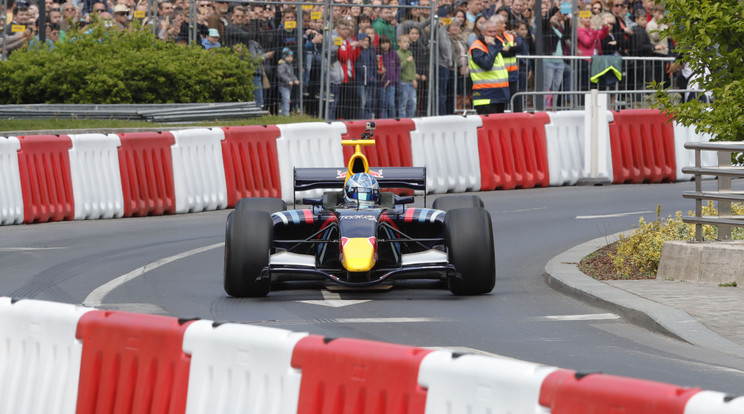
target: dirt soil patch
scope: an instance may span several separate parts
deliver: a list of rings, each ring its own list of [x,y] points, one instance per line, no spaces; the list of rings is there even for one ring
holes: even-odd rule
[[[616,271],[613,261],[613,257],[617,254],[617,243],[613,243],[603,247],[582,259],[578,266],[579,270],[587,275],[599,280],[636,279],[655,279],[655,274],[645,274],[638,269],[631,268],[630,274],[635,276],[627,277],[620,274]]]

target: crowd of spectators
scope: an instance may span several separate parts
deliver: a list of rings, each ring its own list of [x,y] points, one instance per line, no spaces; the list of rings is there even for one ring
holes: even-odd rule
[[[474,52],[480,63],[496,46],[498,58],[508,73],[508,86],[489,102],[489,111],[501,111],[509,107],[511,95],[534,88],[534,70],[536,63],[544,66],[544,88],[548,91],[589,89],[591,56],[669,56],[673,49],[670,41],[658,35],[665,9],[651,0],[600,0],[580,1],[579,13],[571,13],[557,0],[542,1],[542,38],[536,38],[534,0],[442,0],[435,3],[434,12],[440,18],[433,23],[430,0],[342,0],[332,4],[331,28],[323,29],[323,2],[300,6],[281,2],[253,3],[201,0],[34,0],[8,0],[4,30],[7,35],[6,52],[39,45],[39,9],[36,1],[45,1],[46,42],[51,46],[65,39],[67,30],[85,25],[94,20],[104,20],[110,27],[121,30],[138,25],[150,27],[162,41],[185,43],[189,42],[189,13],[191,2],[195,2],[197,42],[206,49],[229,48],[261,60],[254,75],[256,102],[273,113],[285,115],[298,110],[302,100],[305,113],[321,115],[320,103],[329,102],[329,118],[338,119],[411,117],[425,115],[429,97],[435,99],[439,114],[450,114],[457,108],[471,108],[484,100],[473,99],[473,70],[482,71],[472,57]],[[669,81],[670,72],[665,65],[637,65],[632,72],[633,80]],[[571,54],[571,26],[576,19],[577,27],[576,55],[588,57],[573,67],[563,58]],[[535,55],[539,42],[549,59],[539,60],[519,59],[515,56]],[[329,46],[330,71],[325,73],[322,54],[324,39]],[[572,67],[578,71],[578,85],[570,85]],[[326,96],[320,86],[329,84],[330,95]],[[554,105],[553,97],[547,96],[546,105]],[[432,38],[437,42],[436,51],[429,44]],[[521,104],[517,103],[510,110],[521,111]],[[148,10],[148,4],[157,4],[157,10]],[[434,72],[438,83],[429,82]]]

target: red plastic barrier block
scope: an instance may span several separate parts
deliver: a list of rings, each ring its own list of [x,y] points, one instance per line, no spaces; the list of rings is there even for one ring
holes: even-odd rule
[[[92,311],[85,314],[78,323],[76,337],[83,345],[76,413],[171,413],[185,413],[190,363],[190,356],[181,352],[184,333],[190,322],[181,324],[176,318],[122,312]]]
[[[381,167],[412,167],[412,157],[410,131],[415,130],[415,122],[410,119],[382,119],[375,121],[377,127],[374,132],[375,146],[362,146],[362,151],[367,158],[370,166]],[[366,128],[366,121],[348,121],[343,123],[347,126],[347,133],[341,138],[346,139],[359,139]],[[352,146],[344,146],[343,150],[345,166],[347,164],[354,150]]]
[[[610,138],[614,176],[613,183],[621,183],[664,182],[676,180],[676,164],[673,125],[669,122],[671,118],[658,110],[646,109],[626,110],[613,113],[614,121],[610,125]]]
[[[175,188],[173,176],[173,168],[171,152],[171,146],[175,144],[175,139],[170,132],[144,132],[142,133],[127,133],[119,134],[121,145],[118,151],[124,203],[124,217],[171,214],[175,213]]]
[[[431,351],[415,347],[361,340],[353,339],[342,339],[326,340],[321,336],[311,335],[300,340],[294,348],[291,366],[302,371],[298,409],[298,413],[326,414],[387,413],[403,413],[412,414],[425,412],[426,390],[420,387],[417,382],[419,367],[422,359]]]
[[[550,121],[549,116],[545,113],[528,114],[524,113],[482,115],[483,127],[478,129],[478,143],[481,174],[481,190],[486,191],[502,189],[545,187],[550,184],[545,127]]]
[[[241,198],[250,197],[268,197],[281,198],[281,186],[276,141],[281,136],[281,132],[277,126],[271,125],[269,126],[253,126],[227,127],[223,128],[226,137],[222,144],[222,150],[228,196],[228,207],[234,207]]]
[[[552,373],[544,380],[540,391],[539,402],[541,406],[550,408],[551,414],[578,413],[623,413],[646,414],[683,414],[688,400],[695,394],[700,392],[700,388],[685,388],[673,385],[643,380],[599,374],[591,374],[578,377],[574,371],[560,370]]]
[[[24,223],[70,220],[74,219],[74,200],[70,167],[69,150],[72,146],[72,142],[68,135],[35,135],[18,137],[21,147],[18,156],[24,211]]]

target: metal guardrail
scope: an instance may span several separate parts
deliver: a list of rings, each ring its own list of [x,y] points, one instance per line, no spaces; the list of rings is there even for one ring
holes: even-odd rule
[[[182,104],[54,104],[0,105],[0,119],[42,119],[46,118],[67,119],[137,120],[163,123],[176,122],[188,122],[256,117],[265,115],[269,112],[256,106],[255,102],[240,102],[236,103],[204,103]]]
[[[695,241],[703,241],[702,228],[704,224],[714,225],[718,227],[718,236],[720,240],[731,240],[731,227],[744,227],[744,216],[732,216],[731,211],[731,202],[744,202],[744,191],[732,191],[732,178],[744,178],[744,167],[732,166],[731,157],[733,152],[744,152],[744,144],[722,142],[696,143],[689,142],[684,144],[684,147],[695,151],[695,166],[682,168],[682,173],[695,174],[695,191],[682,193],[684,198],[696,199],[695,216],[684,216],[682,222],[696,224]],[[718,166],[701,166],[701,151],[716,151],[718,155]],[[718,191],[702,191],[702,175],[711,175],[718,178]],[[703,200],[714,200],[718,202],[718,216],[703,216],[702,212]]]

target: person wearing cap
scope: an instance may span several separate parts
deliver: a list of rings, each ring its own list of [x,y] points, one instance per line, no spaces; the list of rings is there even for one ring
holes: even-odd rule
[[[122,30],[126,30],[129,25],[129,15],[130,11],[128,7],[124,4],[117,4],[114,8],[114,19],[117,29]]]
[[[281,99],[281,116],[289,116],[292,90],[295,85],[299,85],[299,80],[295,73],[292,65],[294,58],[294,54],[292,50],[286,47],[282,51],[282,58],[278,61],[277,74],[279,82],[278,86]]]
[[[209,28],[208,33],[206,37],[202,39],[202,47],[207,50],[221,47],[220,40],[219,42],[220,36],[218,30],[215,28]]]

